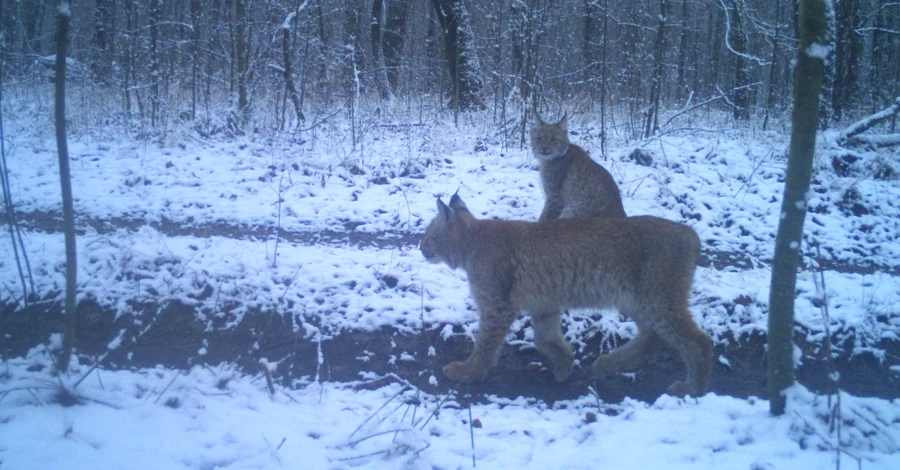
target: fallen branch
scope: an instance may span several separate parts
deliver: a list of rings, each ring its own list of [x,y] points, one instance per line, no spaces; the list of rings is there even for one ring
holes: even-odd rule
[[[860,136],[863,132],[900,113],[900,97],[896,97],[892,105],[853,124],[840,133],[838,141],[841,145],[848,143],[866,143],[864,138],[870,138],[876,136]],[[882,146],[896,145],[898,142],[892,142]]]
[[[886,135],[857,135],[848,139],[843,143],[854,145],[867,145],[878,148],[890,147],[900,145],[900,134],[890,134]]]

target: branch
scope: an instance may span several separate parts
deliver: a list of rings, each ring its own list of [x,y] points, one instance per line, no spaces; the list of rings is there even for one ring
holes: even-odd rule
[[[851,141],[851,142],[858,141],[864,142],[863,136],[858,135],[899,113],[900,113],[900,97],[896,97],[892,105],[851,125],[843,131],[841,133],[838,139],[838,143],[842,145]],[[874,136],[868,136],[867,138],[876,137]],[[891,136],[882,136],[886,138]]]
[[[890,134],[886,135],[857,135],[848,139],[845,143],[853,145],[866,144],[876,147],[882,147],[880,148],[896,146],[900,145],[900,134]]]

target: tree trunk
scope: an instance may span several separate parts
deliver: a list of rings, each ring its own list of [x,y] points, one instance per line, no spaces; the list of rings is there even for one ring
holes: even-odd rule
[[[150,68],[151,116],[151,126],[155,127],[157,124],[158,114],[160,110],[160,89],[159,87],[161,74],[158,50],[160,24],[162,7],[161,0],[152,0],[150,4],[149,17],[150,48],[149,55]]]
[[[651,89],[648,110],[643,134],[644,138],[650,138],[658,128],[658,115],[660,104],[660,98],[663,76],[663,56],[665,41],[665,30],[667,10],[667,4],[666,0],[660,0],[660,12],[658,16],[659,22],[655,40],[653,56],[654,68],[651,84]]]
[[[387,75],[392,89],[397,92],[399,81],[399,70],[403,56],[404,45],[407,34],[407,25],[409,12],[410,0],[391,0],[388,5],[387,12],[387,18],[385,24],[386,28],[383,32],[383,42],[384,60],[387,67]]]
[[[200,0],[191,0],[190,5],[190,15],[192,27],[191,36],[191,49],[192,53],[191,62],[191,120],[195,120],[198,99],[199,83],[199,77],[201,46],[201,13]]]
[[[56,136],[60,169],[63,221],[66,256],[66,281],[65,320],[63,330],[63,343],[58,362],[59,371],[63,373],[68,370],[76,334],[76,302],[77,264],[73,198],[70,175],[66,131],[65,89],[67,44],[69,36],[70,10],[69,1],[60,1],[58,14],[55,89],[55,120]]]
[[[432,0],[432,4],[435,10],[442,32],[445,59],[451,84],[451,101],[455,110],[483,109],[484,105],[480,96],[482,85],[481,80],[477,73],[477,59],[474,52],[471,34],[468,23],[468,15],[461,0]]]
[[[380,98],[383,100],[393,100],[393,95],[387,73],[387,68],[384,55],[384,41],[383,26],[385,22],[384,0],[373,0],[370,29],[372,51],[375,68],[375,79]]]
[[[768,386],[771,414],[778,415],[784,414],[786,401],[784,391],[794,383],[792,331],[794,322],[794,305],[797,268],[799,263],[803,229],[807,206],[806,196],[809,189],[818,117],[819,101],[824,72],[824,59],[821,49],[829,43],[826,20],[826,0],[800,0],[800,31],[795,74],[792,128],[781,215],[776,238],[770,289],[768,327]]]
[[[733,116],[737,121],[749,121],[751,92],[749,85],[748,59],[744,56],[748,53],[748,39],[744,24],[744,7],[743,0],[730,0],[730,7],[726,13],[730,22],[729,39],[730,44],[734,51],[735,68],[734,73],[735,80],[731,100],[734,106]]]
[[[306,120],[303,113],[299,95],[296,88],[293,78],[293,66],[291,45],[292,25],[293,21],[298,21],[296,17],[301,9],[299,4],[298,9],[287,18],[283,23],[281,27],[282,33],[283,71],[283,77],[285,81],[286,92],[293,105],[299,123]]]
[[[772,40],[772,52],[769,77],[769,82],[767,92],[766,106],[762,126],[762,130],[766,131],[770,112],[773,111],[775,99],[775,83],[777,63],[778,39],[780,23],[781,4],[781,0],[776,0],[776,5],[774,33]]]
[[[114,0],[96,0],[94,10],[94,34],[93,38],[94,52],[92,63],[92,71],[94,76],[97,81],[104,85],[108,85],[111,83],[114,59],[113,54],[113,39],[115,36],[114,28],[115,4]]]
[[[244,0],[234,0],[235,30],[235,55],[238,96],[238,111],[240,122],[238,128],[242,132],[249,121],[250,112],[247,86],[249,69],[249,48],[247,39],[246,16]]]
[[[688,14],[688,0],[682,0],[681,17],[681,23],[679,31],[679,47],[677,63],[677,80],[676,99],[681,102],[685,95],[686,85],[686,64],[688,37],[689,30],[687,26],[689,17]]]
[[[856,93],[857,81],[857,73],[860,44],[859,36],[856,32],[857,14],[859,7],[857,0],[842,0],[837,3],[835,57],[832,96],[832,104],[833,116],[835,120],[841,120],[844,116],[845,109],[851,105]]]

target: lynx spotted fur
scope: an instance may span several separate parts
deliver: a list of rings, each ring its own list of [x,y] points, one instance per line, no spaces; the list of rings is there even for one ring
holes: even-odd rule
[[[458,196],[454,195],[447,206],[438,198],[438,215],[431,221],[421,242],[421,252],[428,261],[464,269],[479,312],[479,327],[472,355],[464,362],[453,362],[444,367],[443,373],[452,380],[475,381],[484,377],[494,363],[510,325],[522,310],[530,314],[536,348],[548,358],[555,378],[560,381],[566,380],[572,371],[573,350],[561,334],[560,311],[565,308],[613,306],[636,322],[640,333],[631,341],[594,361],[590,373],[596,377],[630,366],[664,342],[675,349],[687,367],[687,378],[668,387],[673,395],[701,395],[706,391],[712,358],[712,340],[694,322],[687,307],[700,242],[696,232],[688,226],[654,217],[644,216],[619,219],[577,218],[538,223],[476,219]]]
[[[545,195],[545,205],[538,221],[545,221],[560,218],[595,217],[605,218],[626,216],[622,203],[620,192],[612,176],[603,166],[592,160],[585,150],[569,142],[567,131],[567,117],[565,114],[560,121],[554,124],[545,123],[537,116],[538,123],[531,129],[532,151],[539,164],[542,187]]]

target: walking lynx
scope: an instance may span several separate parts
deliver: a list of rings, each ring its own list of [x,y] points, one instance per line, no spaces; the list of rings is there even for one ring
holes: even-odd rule
[[[604,167],[592,160],[585,150],[578,146],[570,143],[567,134],[567,114],[556,124],[547,124],[537,117],[538,123],[531,129],[531,140],[533,153],[539,164],[542,187],[545,195],[545,205],[538,221],[545,221],[560,218],[591,217],[625,217],[620,192],[612,176]]]
[[[681,224],[650,216],[616,219],[582,218],[558,220],[541,223],[476,219],[458,196],[454,195],[447,206],[438,198],[438,214],[430,223],[421,242],[421,252],[428,261],[464,269],[479,313],[479,326],[473,352],[465,362],[451,362],[442,370],[449,379],[469,382],[483,378],[494,363],[509,327],[521,310],[530,314],[536,348],[549,359],[554,376],[559,381],[565,381],[571,373],[574,351],[561,334],[560,311],[565,308],[613,306],[637,324],[639,332],[631,341],[594,361],[590,373],[595,377],[630,366],[664,342],[675,349],[687,366],[686,380],[673,383],[668,391],[675,395],[702,395],[706,389],[711,366],[712,348],[711,338],[695,324],[688,309],[688,302],[700,241],[693,229]]]

